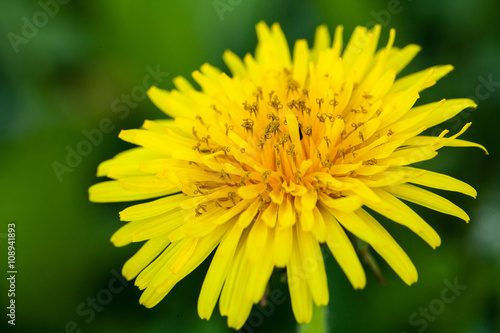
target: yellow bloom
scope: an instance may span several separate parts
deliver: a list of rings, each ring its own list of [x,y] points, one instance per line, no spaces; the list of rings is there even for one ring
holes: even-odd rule
[[[206,63],[191,75],[202,89],[197,90],[183,77],[173,79],[177,89],[169,92],[153,87],[148,93],[153,102],[172,119],[145,121],[143,129],[123,130],[118,137],[139,146],[102,163],[97,175],[115,179],[91,186],[90,201],[101,202],[131,201],[161,197],[156,200],[131,206],[120,213],[120,219],[128,222],[111,237],[116,246],[145,241],[144,246],[123,266],[123,274],[128,280],[137,277],[136,285],[145,291],[139,301],[149,308],[162,300],[176,284],[199,265],[217,248],[200,293],[198,311],[201,318],[209,319],[220,295],[220,313],[228,318],[228,325],[235,328],[243,327],[254,303],[261,301],[274,267],[286,267],[293,311],[299,323],[310,322],[313,302],[320,306],[328,304],[329,295],[320,244],[325,242],[354,288],[364,288],[366,281],[365,274],[346,231],[366,242],[381,255],[406,284],[417,281],[417,271],[408,256],[365,207],[409,228],[434,248],[440,245],[440,237],[430,226],[400,199],[469,221],[469,217],[460,207],[420,186],[459,192],[475,197],[477,192],[470,186],[449,176],[408,166],[437,156],[437,150],[445,146],[483,146],[456,138],[471,125],[467,123],[459,133],[447,137],[447,129],[437,137],[419,135],[424,130],[449,119],[464,109],[476,106],[470,99],[451,99],[414,107],[420,93],[453,69],[451,65],[437,66],[397,79],[398,74],[421,49],[414,44],[401,49],[393,46],[395,31],[391,30],[387,46],[376,51],[381,26],[368,30],[357,26],[343,53],[342,27],[337,27],[332,44],[327,28],[322,26],[317,29],[313,48],[309,49],[306,40],[296,41],[292,54],[278,23],[270,27],[260,22],[256,28],[259,41],[255,57],[248,53],[242,60],[228,50],[223,57],[231,72],[231,77]]]

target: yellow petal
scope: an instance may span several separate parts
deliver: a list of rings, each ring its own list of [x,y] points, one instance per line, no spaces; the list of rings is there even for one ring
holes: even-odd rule
[[[294,208],[291,202],[290,201],[290,196],[286,195],[284,199],[279,208],[278,215],[278,224],[283,227],[288,227],[294,225],[296,221],[296,213]]]
[[[317,306],[324,306],[328,304],[329,300],[329,295],[325,270],[322,253],[318,242],[315,240],[310,232],[303,232],[300,230],[296,229],[297,241],[300,252],[300,256],[304,260],[303,267],[308,267],[305,271],[307,281],[312,298]]]
[[[309,53],[307,42],[304,40],[298,40],[295,44],[294,49],[294,53],[293,60],[294,58],[293,73],[293,78],[302,86],[304,86],[307,73],[308,69]]]
[[[450,201],[438,195],[423,189],[419,187],[408,184],[401,184],[393,187],[383,188],[387,191],[397,197],[417,204],[440,212],[458,217],[467,222],[470,220],[469,216],[459,207],[454,204]]]
[[[332,48],[334,52],[334,57],[339,57],[342,51],[343,44],[343,40],[342,36],[343,32],[343,26],[339,25],[340,26],[337,26],[335,31],[333,44],[332,47]]]
[[[382,200],[382,202],[376,204],[364,203],[371,209],[389,218],[390,219],[407,227],[428,243],[431,247],[435,248],[440,245],[441,241],[439,236],[434,229],[427,224],[424,220],[409,207],[392,195],[381,189],[373,189]]]
[[[273,228],[276,224],[276,222],[278,214],[278,207],[280,207],[276,204],[277,203],[271,202],[267,208],[264,211],[262,215],[262,219],[269,227]]]
[[[396,81],[389,92],[389,94],[395,93],[406,90],[412,86],[423,77],[427,75],[429,68],[406,76]],[[454,69],[452,65],[441,65],[437,66],[431,67],[434,71],[432,75],[426,82],[418,91],[421,91],[429,87],[434,85],[438,80],[447,74]]]
[[[296,117],[292,112],[288,112],[286,116],[287,123],[287,127],[289,132],[290,137],[297,151],[297,155],[301,157],[303,156],[302,144],[301,143],[299,131],[299,125]]]
[[[237,223],[242,228],[244,228],[248,226],[253,220],[257,214],[259,210],[260,206],[261,203],[257,200],[255,200],[246,210],[241,213]]]
[[[413,171],[421,173],[419,176],[411,179],[410,182],[416,184],[443,190],[459,192],[470,196],[476,198],[477,194],[476,190],[471,186],[459,180],[444,174],[436,173],[431,171],[418,169],[414,168],[405,168]]]
[[[250,313],[253,303],[245,297],[245,287],[249,274],[249,265],[245,264],[244,250],[240,249],[236,255],[223,288],[219,304],[221,315],[228,316],[228,326],[238,329],[243,326]]]
[[[122,271],[123,276],[128,280],[130,280],[137,276],[140,272],[154,260],[170,243],[168,239],[163,237],[157,237],[146,242],[137,253],[132,256],[124,265]]]
[[[319,210],[318,207],[314,207],[313,210],[314,222],[312,232],[318,241],[323,243],[326,241],[327,235],[326,227],[324,218],[322,214]]]
[[[182,76],[178,76],[173,79],[173,82],[177,89],[184,93],[188,93],[194,89],[190,82],[183,77]]]
[[[312,315],[312,298],[304,271],[304,266],[305,258],[302,257],[299,250],[297,240],[293,240],[293,249],[290,262],[287,266],[287,276],[288,284],[291,300],[292,308],[295,318],[298,323],[306,323],[310,322]]]
[[[215,248],[221,240],[223,234],[229,227],[225,225],[221,225],[210,234],[195,241],[189,240],[172,258],[172,262],[162,268],[151,282],[151,286],[161,293],[166,292],[168,293],[175,285],[179,281],[201,264]]]
[[[269,254],[273,247],[272,243],[274,238],[269,228],[263,222],[258,220],[250,232],[245,245],[246,249],[247,265],[250,265],[250,271],[246,287],[246,297],[254,303],[259,302],[263,296],[270,277],[273,271],[274,265],[272,258]]]
[[[325,25],[321,25],[316,29],[313,48],[311,51],[310,59],[313,61],[317,61],[320,52],[327,50],[330,47],[331,43],[330,37],[328,29]],[[295,52],[294,54],[294,61],[295,59]]]
[[[254,262],[263,255],[267,249],[266,244],[269,234],[268,226],[259,218],[257,218],[252,227],[247,237],[246,242],[246,250],[245,255],[248,260]]]
[[[169,191],[175,192],[179,192],[179,189],[172,185],[170,181],[164,179],[160,179],[155,176],[140,176],[136,177],[131,177],[125,178],[120,180],[120,185],[124,190],[133,192],[146,193],[155,193]]]
[[[138,148],[133,148],[121,153],[110,159],[101,163],[98,167],[97,174],[98,177],[105,176],[112,178],[123,178],[126,176],[134,176],[142,174],[139,170],[140,164],[148,160],[153,160],[166,157],[165,156],[154,151],[146,149],[142,147],[136,147]],[[117,171],[119,171],[119,176],[115,175]],[[115,174],[110,175],[111,171]]]
[[[274,39],[274,44],[275,44],[282,64],[286,67],[291,68],[291,59],[289,46],[285,36],[283,32],[278,23],[274,23],[271,27],[271,29]]]
[[[431,127],[444,122],[453,117],[465,109],[471,107],[475,109],[476,105],[473,100],[467,99],[450,99],[443,102],[436,102],[427,104],[413,108],[401,119],[401,121],[417,116],[422,113],[426,113],[430,110],[431,112],[423,119],[415,125],[407,129],[408,132],[422,127],[427,128]]]
[[[316,206],[318,199],[318,192],[312,187],[310,187],[307,192],[302,196],[300,198],[301,203],[304,210],[311,210]]]
[[[246,77],[247,75],[246,69],[242,60],[236,55],[232,52],[228,50],[226,50],[223,55],[223,57],[224,61],[234,76],[238,76],[242,78]]]
[[[259,183],[259,184],[243,186],[239,187],[238,191],[238,195],[243,199],[252,199],[256,198],[259,194],[263,193],[266,187],[263,183]]]
[[[410,285],[417,281],[417,272],[413,264],[406,254],[390,235],[372,216],[361,209],[354,213],[344,212],[337,210],[330,209],[334,216],[342,225],[345,228],[361,239],[370,244],[386,261],[391,267],[401,278],[406,284]]]
[[[111,237],[111,241],[114,245],[119,247],[124,246],[132,242],[138,242],[161,236],[166,238],[167,234],[184,224],[184,213],[179,210],[172,211],[159,215],[127,223],[115,232]]]
[[[451,147],[474,147],[482,149],[488,156],[489,154],[487,150],[484,146],[481,145],[476,143],[463,140],[459,139],[456,139],[447,143],[446,142],[446,146]]]
[[[198,302],[198,313],[201,319],[210,319],[214,308],[216,304],[236,252],[236,248],[239,242],[242,231],[242,229],[235,224],[224,236],[213,258],[203,283]]]
[[[160,89],[154,86],[152,86],[147,92],[148,96],[155,105],[166,114],[173,118],[178,117],[186,117],[195,118],[195,110],[190,105],[179,92],[176,91],[170,92]]]
[[[151,217],[165,213],[173,209],[178,207],[187,197],[183,194],[176,194],[167,197],[141,204],[129,207],[124,210],[120,212],[120,220],[125,221],[131,221],[143,219]]]
[[[293,238],[293,231],[292,227],[288,227],[282,228],[279,227],[275,229],[275,236],[273,248],[273,254],[274,262],[277,267],[285,267],[289,262],[292,250]]]
[[[328,207],[337,209],[345,211],[353,211],[358,209],[362,206],[362,202],[358,196],[353,196],[337,198],[333,198],[321,192],[319,196],[321,203]]]
[[[192,76],[195,81],[199,84],[205,94],[210,95],[214,95],[218,93],[220,91],[221,87],[218,76],[217,79],[215,79],[206,75],[197,70],[192,72]],[[209,64],[205,64],[202,66],[206,66]]]
[[[179,147],[180,144],[182,149],[183,148],[191,147],[195,145],[195,141],[191,141],[192,145],[186,144],[182,145],[183,142],[177,141],[166,135],[157,133],[151,131],[145,130],[122,130],[119,135],[122,140],[142,146],[164,154],[168,157],[174,147]]]
[[[331,252],[351,283],[354,289],[363,289],[366,283],[366,278],[365,274],[355,250],[351,242],[342,228],[334,217],[328,211],[324,210],[322,214],[328,216],[325,220],[327,233],[326,242]]]
[[[314,214],[312,208],[311,210],[303,209],[300,214],[299,217],[302,232],[307,232],[311,231],[314,226],[315,222],[315,219]]]
[[[158,192],[150,193],[141,193],[128,191],[124,189],[120,186],[120,181],[116,180],[112,181],[108,181],[100,183],[94,185],[89,188],[89,200],[93,202],[114,202],[133,201],[153,198],[170,194],[178,192],[178,189],[173,189],[165,190]]]
[[[183,211],[183,219],[185,222],[183,225],[169,233],[168,238],[173,242],[177,241],[184,238],[202,237],[208,234],[217,227],[215,226],[225,224],[217,222],[227,213],[226,209],[219,207],[212,207],[203,212],[200,217],[193,211]]]
[[[400,50],[396,48],[392,48],[392,49],[388,58],[386,66],[387,69],[393,69],[397,73],[398,73],[407,66],[420,51],[421,47],[414,44],[410,44]]]
[[[147,288],[150,284],[153,279],[162,268],[172,261],[173,256],[180,250],[181,250],[186,243],[188,239],[184,239],[174,243],[172,243],[148,266],[139,274],[134,284],[142,290]],[[144,296],[144,302],[149,298],[148,295]],[[140,303],[145,305],[148,303]]]

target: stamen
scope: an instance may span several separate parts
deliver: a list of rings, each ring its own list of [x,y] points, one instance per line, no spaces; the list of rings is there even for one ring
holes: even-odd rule
[[[254,97],[256,97],[256,102],[258,105],[259,99],[259,97],[262,101],[263,99],[263,94],[262,87],[258,86],[260,87],[257,87],[257,89],[253,94]]]
[[[341,138],[341,142],[343,142],[344,138],[344,137],[346,134],[345,128],[340,134]]]
[[[320,112],[318,112],[317,115],[316,115],[320,122],[325,122],[326,120],[327,114],[325,113],[320,114]]]
[[[372,158],[369,160],[364,161],[363,160],[362,165],[376,165],[378,161],[374,158]]]
[[[200,121],[201,124],[204,125],[206,124],[204,122],[200,115],[198,115],[194,118],[199,121]]]
[[[269,101],[268,104],[270,106],[274,108],[275,108],[276,112],[277,112],[284,107],[283,106],[276,95],[274,95],[272,100]]]
[[[200,148],[201,144],[200,142],[197,142],[195,146],[192,147],[193,150],[197,150],[200,154],[201,152]]]
[[[322,98],[316,98],[316,102],[319,106],[319,110],[321,110],[321,105],[324,101],[324,99]]]
[[[234,205],[236,205],[236,199],[235,201],[236,192],[228,192],[228,199],[231,200]]]
[[[308,93],[309,95],[309,90],[304,88],[302,91],[303,95],[304,94],[308,99],[309,97]]]
[[[244,122],[241,126],[245,128],[246,130],[253,131],[254,121],[252,119],[246,118],[248,119],[243,119],[243,123]]]
[[[197,134],[197,131],[195,127],[193,125],[192,129],[192,133],[198,141],[200,140]]]
[[[262,173],[262,177],[264,184],[267,184],[267,177],[272,174],[272,171],[268,170],[267,170]]]
[[[351,123],[351,126],[354,127],[355,130],[359,129],[357,128],[359,127],[365,124],[363,123],[365,122],[359,122],[357,123]]]
[[[204,187],[201,183],[195,183],[196,188],[197,188],[194,192],[194,194],[198,194],[207,195],[208,193],[208,191],[203,191]]]
[[[223,169],[221,169],[220,174],[220,178],[223,180],[226,176],[229,179],[231,179],[230,175]]]
[[[296,81],[292,79],[288,79],[288,83],[287,96],[288,97],[290,91],[297,92],[300,86],[299,82]]]
[[[302,180],[301,175],[299,171],[295,172],[296,181],[300,183],[302,183]]]
[[[329,144],[331,143],[331,139],[329,138],[327,137],[329,136],[325,136],[323,137],[326,143],[328,148],[329,148]]]
[[[229,130],[233,130],[234,129],[234,125],[230,125],[227,123],[224,124],[224,125],[226,128],[226,137],[228,134]]]
[[[332,169],[330,168],[334,165],[330,162],[330,154],[326,154],[326,156],[325,161],[322,161],[321,163],[323,166],[329,168],[327,169]]]
[[[307,126],[304,130],[304,134],[308,136],[311,136],[312,134],[312,126],[310,125],[311,126]]]
[[[222,114],[222,112],[218,110],[215,104],[210,106],[212,107],[211,108],[216,112],[219,114]]]
[[[210,135],[205,136],[207,137],[202,137],[201,140],[201,142],[205,143],[210,150],[209,139],[210,139]]]
[[[220,150],[224,152],[224,153],[227,158],[227,153],[230,152],[231,147],[226,146],[222,146],[221,145]]]
[[[238,187],[244,186],[246,185],[245,182],[246,178],[248,178],[250,173],[250,171],[247,171],[247,173],[241,177],[239,183],[238,182]]]

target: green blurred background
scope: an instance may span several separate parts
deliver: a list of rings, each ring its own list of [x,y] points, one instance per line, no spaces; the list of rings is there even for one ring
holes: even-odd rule
[[[131,282],[124,289],[115,277],[124,262],[139,248],[139,243],[116,249],[108,240],[121,224],[117,214],[128,204],[96,204],[88,202],[87,187],[99,181],[95,175],[98,163],[129,147],[117,138],[118,130],[139,127],[145,119],[163,118],[163,114],[139,93],[148,67],[170,73],[157,85],[165,90],[173,87],[171,80],[178,75],[187,76],[206,61],[227,71],[221,57],[226,48],[241,56],[254,51],[256,44],[254,25],[261,20],[280,23],[289,41],[305,37],[311,44],[316,26],[326,23],[332,32],[337,24],[344,25],[346,39],[357,25],[383,24],[382,44],[386,42],[390,27],[397,29],[396,46],[415,43],[424,47],[405,74],[439,64],[453,64],[456,69],[434,87],[424,92],[419,103],[458,97],[473,97],[479,104],[478,110],[466,111],[441,126],[455,132],[470,120],[474,124],[462,138],[484,144],[490,151],[489,157],[477,149],[443,149],[435,160],[421,166],[451,175],[472,184],[479,192],[477,200],[448,192],[446,197],[463,207],[471,216],[470,223],[422,208],[416,209],[442,236],[442,245],[435,251],[408,230],[387,221],[382,222],[412,258],[419,272],[419,282],[410,287],[406,286],[387,265],[377,257],[387,283],[382,286],[367,267],[368,284],[364,290],[354,291],[336,262],[330,256],[326,261],[331,296],[329,322],[334,332],[500,332],[500,170],[498,157],[500,84],[500,1],[464,1],[385,0],[375,1],[267,1],[263,0],[177,1],[74,1],[54,7],[44,5],[54,1],[4,1],[0,3],[0,182],[0,266],[7,276],[6,232],[8,223],[17,223],[17,314],[15,327],[6,324],[7,287],[6,278],[0,278],[1,332],[231,332],[216,308],[211,322],[199,320],[196,310],[197,298],[208,264],[204,264],[184,280],[154,309],[146,309],[137,303],[141,293]],[[294,332],[295,324],[286,287],[279,274],[272,279],[280,301],[265,309],[255,308],[245,332]],[[98,129],[103,118],[109,118],[114,129],[92,146],[88,154],[58,178],[53,168],[54,161],[65,165],[68,152],[86,139],[84,132]],[[463,287],[450,303],[443,302],[442,293],[454,280]],[[123,109],[122,95],[135,94],[134,103]],[[99,296],[106,304],[91,310],[88,301]],[[30,30],[26,22],[39,24]],[[421,312],[430,308],[428,318]]]

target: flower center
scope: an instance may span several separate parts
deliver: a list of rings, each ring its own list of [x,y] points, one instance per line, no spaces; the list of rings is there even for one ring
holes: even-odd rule
[[[206,124],[200,115],[196,119],[199,126],[193,127],[193,134],[198,142],[193,148],[203,155],[204,171],[219,175],[216,170],[221,170],[217,181],[198,181],[195,185],[194,194],[211,195],[215,192],[223,193],[226,207],[232,207],[242,200],[258,198],[263,207],[272,201],[279,204],[283,201],[283,196],[297,197],[311,191],[334,198],[343,196],[341,179],[357,177],[356,170],[359,165],[375,165],[378,161],[372,158],[364,160],[365,150],[385,141],[377,131],[380,122],[377,118],[381,113],[381,101],[374,102],[374,97],[365,92],[359,91],[357,85],[344,80],[339,84],[339,80],[328,74],[320,75],[313,71],[306,76],[304,85],[293,79],[292,73],[286,68],[280,71],[270,69],[262,75],[261,85],[257,86],[249,80],[241,81],[245,92],[239,102],[226,102],[210,106],[216,114],[217,122],[223,123],[223,127]],[[209,164],[212,158],[217,164]],[[389,129],[387,136],[393,135]]]

